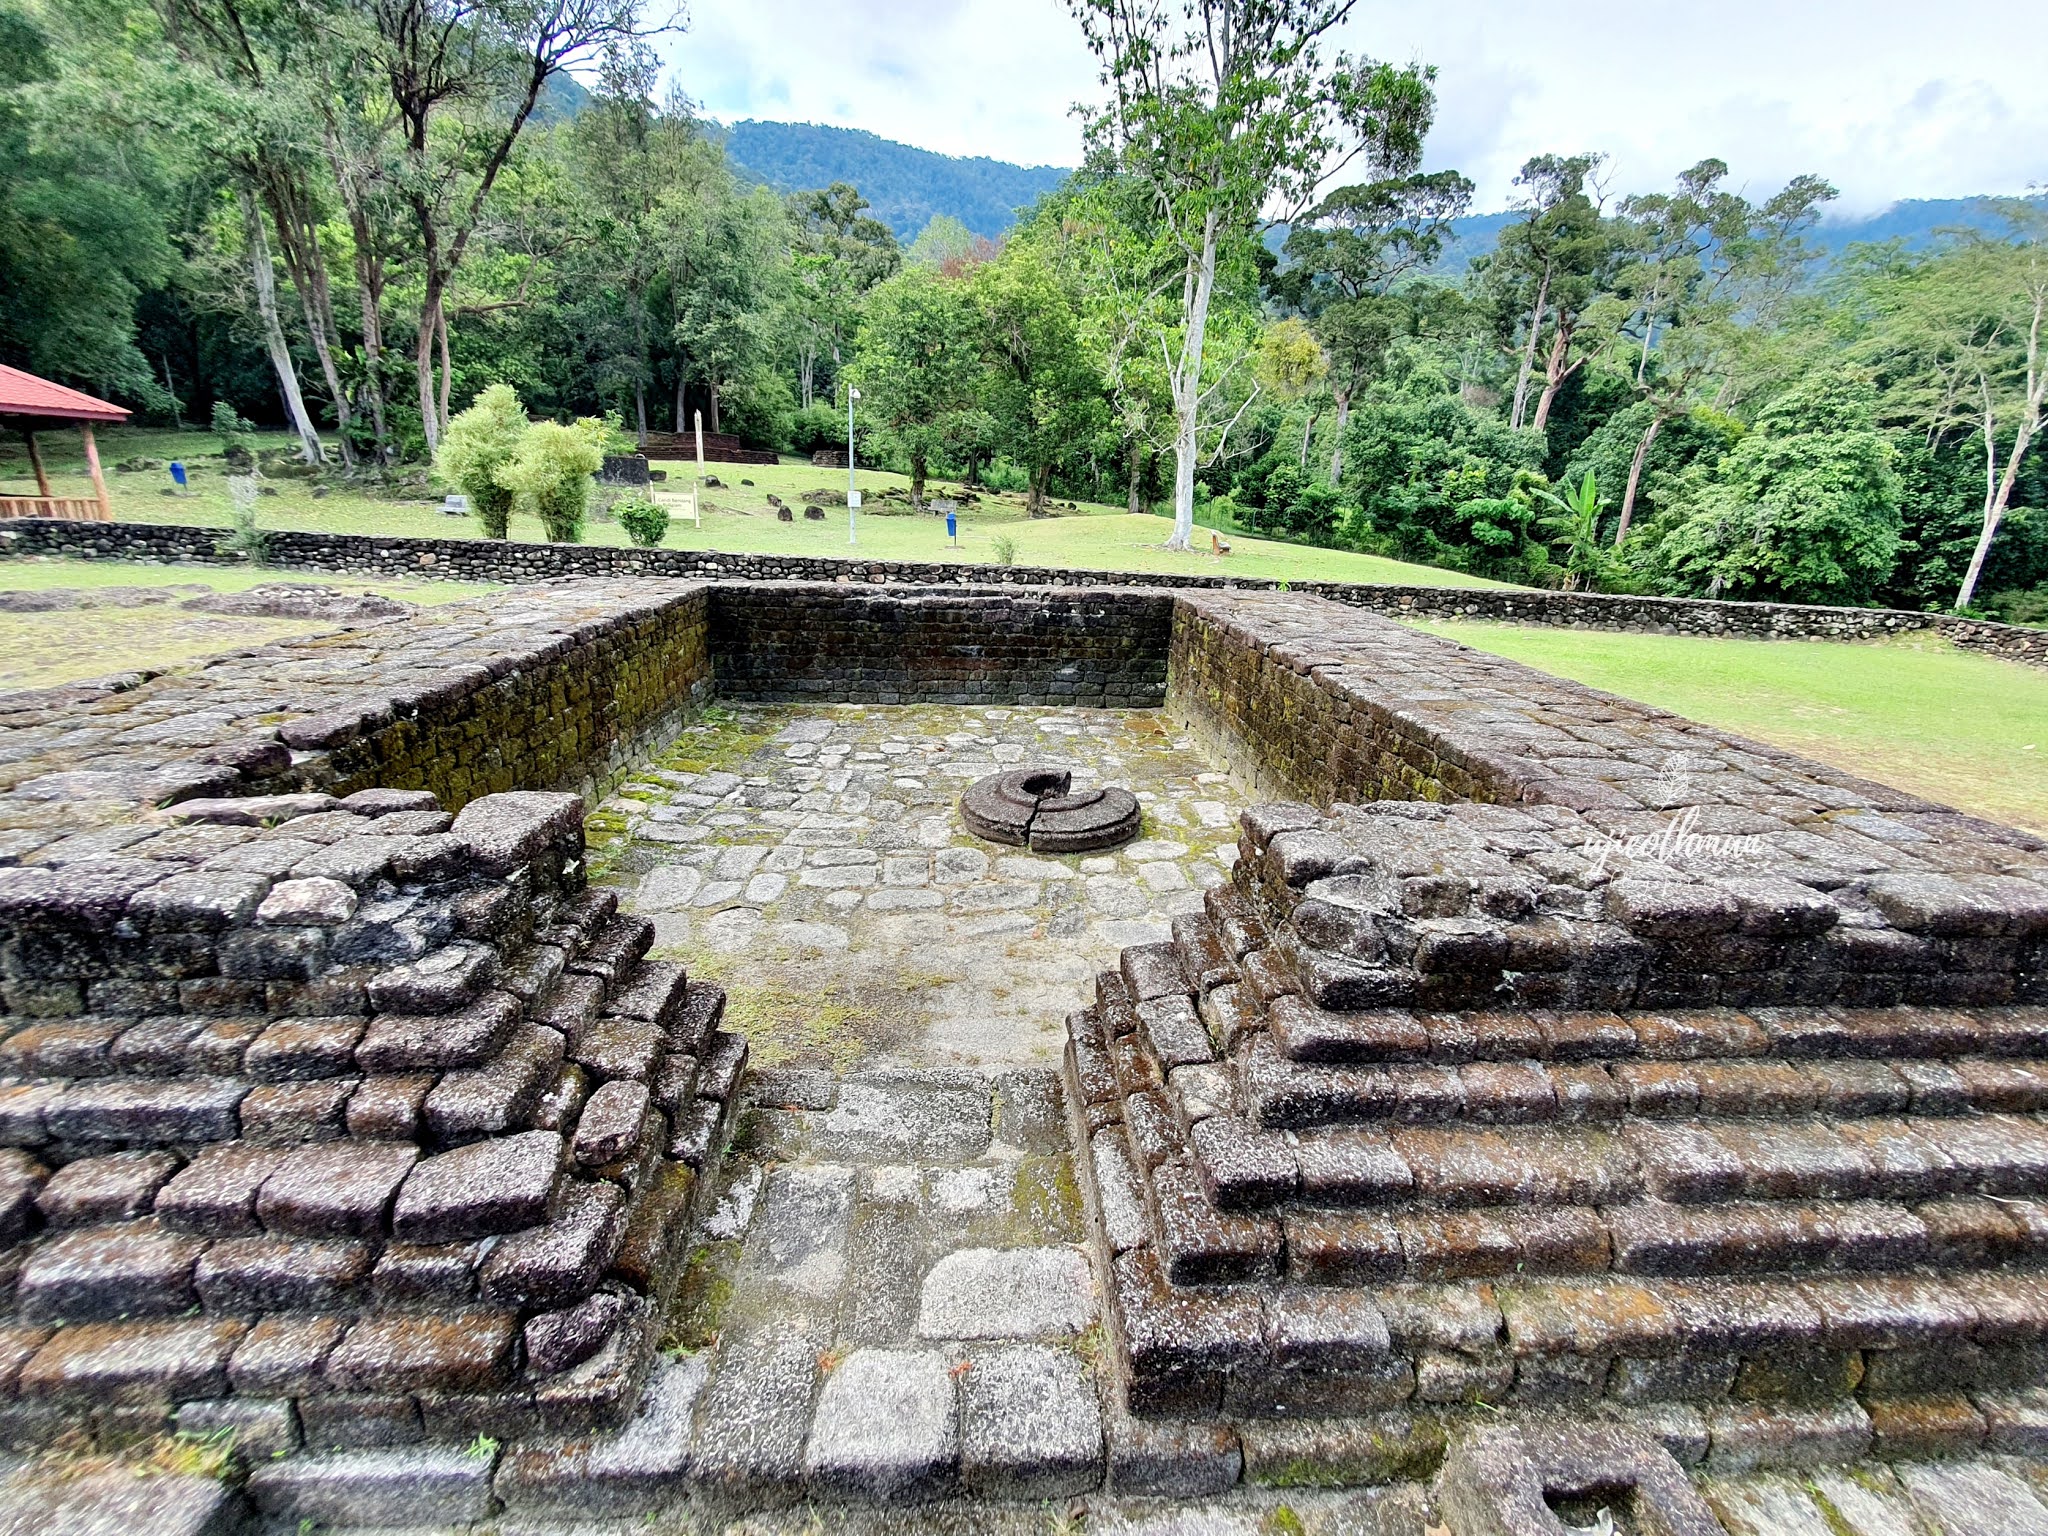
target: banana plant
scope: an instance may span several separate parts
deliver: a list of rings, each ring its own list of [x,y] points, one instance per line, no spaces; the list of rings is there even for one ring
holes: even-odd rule
[[[1564,495],[1548,487],[1537,488],[1535,494],[1556,509],[1539,519],[1539,526],[1552,536],[1548,542],[1564,551],[1564,590],[1596,589],[1607,566],[1607,557],[1600,538],[1600,525],[1608,503],[1599,493],[1594,472],[1588,469],[1577,488],[1567,486]]]

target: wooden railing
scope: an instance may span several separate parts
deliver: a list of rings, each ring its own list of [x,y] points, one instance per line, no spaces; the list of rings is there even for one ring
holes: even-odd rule
[[[0,495],[0,519],[43,518],[74,520],[109,520],[107,512],[95,497],[81,497]]]

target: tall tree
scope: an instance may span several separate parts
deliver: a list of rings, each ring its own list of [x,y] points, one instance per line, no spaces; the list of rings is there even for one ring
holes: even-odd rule
[[[1610,258],[1614,243],[1603,219],[1593,178],[1606,157],[1595,152],[1568,156],[1545,154],[1526,161],[1514,182],[1524,190],[1516,206],[1525,216],[1501,229],[1495,251],[1474,265],[1481,285],[1496,305],[1502,335],[1520,343],[1516,383],[1508,417],[1512,429],[1528,425],[1528,405],[1540,350],[1544,356],[1544,388],[1535,425],[1540,427],[1571,365],[1572,342],[1587,306],[1600,294],[1602,270]]]
[[[1102,384],[1081,344],[1075,300],[1038,250],[1020,243],[974,272],[970,291],[980,313],[990,368],[983,396],[996,426],[999,445],[1027,471],[1027,507],[1030,516],[1041,516],[1054,463],[1093,434],[1105,419]]]
[[[930,463],[951,443],[960,415],[971,408],[981,352],[978,318],[963,288],[925,267],[913,266],[873,288],[862,305],[860,353],[844,375],[861,389],[866,419],[909,461],[912,505],[921,511]]]
[[[1180,298],[1172,331],[1155,337],[1165,353],[1174,416],[1175,526],[1168,547],[1187,549],[1193,522],[1195,473],[1202,451],[1203,409],[1219,397],[1218,380],[1204,375],[1208,325],[1222,250],[1251,233],[1264,215],[1292,219],[1313,202],[1318,187],[1361,156],[1379,179],[1414,172],[1434,109],[1433,71],[1416,65],[1403,69],[1323,49],[1354,7],[1350,0],[1068,0],[1086,41],[1099,60],[1109,101],[1088,127],[1091,143],[1112,152],[1123,169],[1149,189],[1163,236],[1178,254]]]
[[[863,296],[895,272],[904,258],[890,228],[867,213],[869,204],[852,185],[837,181],[827,188],[797,194],[789,199],[794,265],[793,307],[797,317],[799,396],[804,409],[814,402],[816,364],[823,353],[830,353],[835,373],[842,367]]]
[[[1925,433],[1930,448],[1965,432],[1978,438],[1983,467],[1980,531],[1953,603],[1958,610],[1969,607],[2029,452],[2040,434],[2048,390],[2048,201],[2010,198],[1996,205],[2009,224],[2009,237],[2000,241],[1976,232],[1961,234],[1946,249],[1918,258],[1881,259],[1858,274],[1854,285],[1875,322],[1862,350],[1890,377],[1888,407]]]
[[[1743,353],[1782,319],[1785,306],[1818,254],[1805,244],[1805,235],[1836,190],[1818,177],[1802,174],[1760,206],[1720,187],[1728,169],[1724,162],[1709,159],[1682,175],[1675,197],[1631,199],[1623,214],[1636,223],[1635,242],[1643,257],[1631,285],[1638,293],[1648,361],[1638,365],[1639,389],[1653,407],[1632,459],[1613,541],[1618,549],[1627,540],[1647,458],[1665,424],[1691,407],[1702,384],[1718,378],[1717,403],[1732,407],[1740,385],[1731,372]],[[1653,267],[1647,283],[1641,274],[1642,262]]]
[[[413,219],[420,295],[415,342],[415,371],[421,420],[429,450],[436,444],[447,406],[449,293],[483,217],[489,198],[547,83],[571,66],[651,36],[642,23],[637,0],[363,0],[374,22],[377,56],[399,124],[404,170],[400,194]],[[436,351],[443,385],[436,389]]]
[[[1336,419],[1329,477],[1333,485],[1341,478],[1344,435],[1354,397],[1382,370],[1387,348],[1395,336],[1413,332],[1416,315],[1414,299],[1394,292],[1401,280],[1434,264],[1441,255],[1455,219],[1468,209],[1474,185],[1457,172],[1437,172],[1388,179],[1337,189],[1290,230],[1285,250],[1301,277],[1292,296],[1308,316],[1327,358]]]

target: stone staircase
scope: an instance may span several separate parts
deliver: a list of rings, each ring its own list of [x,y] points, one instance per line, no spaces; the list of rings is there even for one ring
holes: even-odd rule
[[[705,1164],[717,1155],[746,1046],[718,1029],[724,994],[647,955],[653,929],[583,882],[580,801],[564,795],[487,796],[451,819],[425,793],[376,790],[335,801],[325,794],[184,803],[125,865],[9,872],[9,1003],[0,1038],[0,1441],[26,1447],[78,1429],[106,1449],[166,1431],[233,1429],[244,1454],[587,1431],[614,1421],[637,1400]]]
[[[1627,923],[1628,895],[1528,891],[1484,914],[1473,886],[1440,859],[1388,899],[1383,850],[1424,848],[1446,819],[1508,841],[1528,834],[1503,807],[1266,807],[1246,815],[1236,878],[1175,924],[1173,942],[1129,948],[1068,1025],[1067,1078],[1083,1126],[1130,1411],[1143,1417],[1249,1419],[1488,1407],[1615,1412],[1655,1428],[1673,1404],[1722,1412],[1854,1405],[1880,1433],[1980,1443],[2001,1414],[2040,1418],[2027,1393],[2048,1380],[2048,1011],[2039,998],[2039,896],[1984,884],[1968,938],[1949,916],[1892,905],[1899,924],[1870,920],[1837,951],[1768,887],[1724,905],[1708,934],[1659,917]],[[1721,997],[1846,994],[1869,1001],[1658,1007],[1671,949],[1750,939],[1751,968],[1713,971]],[[1881,973],[1837,962],[1856,953],[1951,946],[1885,993]],[[1548,926],[1558,949],[1547,969],[1514,964]],[[2002,1003],[1924,1001],[1970,990],[2003,990]],[[1445,916],[1446,882],[1474,903]]]

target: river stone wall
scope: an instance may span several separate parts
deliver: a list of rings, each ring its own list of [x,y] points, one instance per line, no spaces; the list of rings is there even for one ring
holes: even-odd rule
[[[1930,629],[1961,647],[2036,665],[2048,665],[2048,630],[1912,611],[1558,592],[1513,588],[1467,588],[1273,580],[1231,575],[1221,564],[1217,575],[1147,575],[1143,586],[1176,590],[1284,588],[1400,618],[1471,619],[1547,626],[1770,639],[1857,640]],[[907,583],[915,585],[1114,586],[1133,582],[1130,575],[1070,568],[1010,566],[939,560],[931,562],[536,544],[465,539],[401,539],[282,530],[269,534],[273,560],[294,569],[522,583],[565,577],[655,576],[715,580]],[[202,563],[241,563],[218,549],[226,530],[135,524],[21,520],[0,533],[0,548],[13,553]]]

